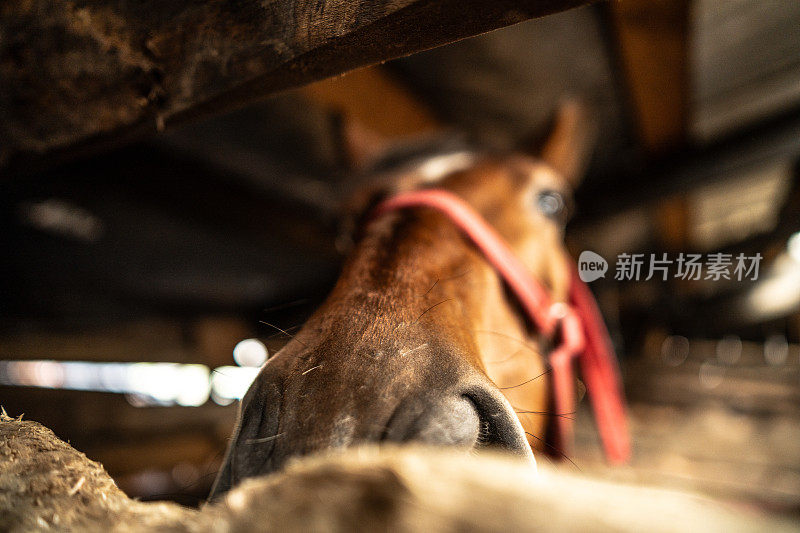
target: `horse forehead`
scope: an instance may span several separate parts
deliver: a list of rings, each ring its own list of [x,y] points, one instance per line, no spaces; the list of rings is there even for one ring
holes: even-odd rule
[[[521,154],[512,154],[504,156],[488,156],[480,159],[476,158],[472,160],[472,164],[460,172],[451,175],[443,183],[450,186],[459,192],[473,198],[488,194],[506,201],[524,194],[531,188],[539,189],[543,188],[564,189],[565,181],[560,174],[544,162],[532,156]]]
[[[542,162],[537,162],[531,170],[531,174],[535,185],[541,188],[553,188],[560,189],[568,186],[564,177],[554,169],[548,165]]]
[[[416,174],[420,177],[423,183],[429,184],[438,183],[448,176],[458,172],[464,171],[474,166],[477,159],[477,155],[469,151],[458,151],[433,156],[419,163],[415,170]]]

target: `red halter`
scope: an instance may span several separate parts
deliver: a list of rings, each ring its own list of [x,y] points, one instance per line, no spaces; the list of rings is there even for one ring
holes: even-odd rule
[[[413,207],[432,207],[444,214],[467,235],[502,277],[514,293],[531,321],[545,335],[552,339],[560,331],[560,344],[548,355],[553,375],[554,405],[557,413],[575,413],[575,391],[572,364],[572,358],[577,356],[592,404],[598,428],[608,461],[614,463],[626,463],[630,456],[630,443],[620,377],[609,335],[590,290],[579,278],[575,268],[571,267],[570,304],[553,303],[544,287],[529,271],[504,240],[479,213],[457,195],[441,189],[425,189],[398,194],[380,203],[372,214],[373,219],[390,211]],[[556,421],[558,443],[567,453],[573,440],[573,425],[570,416],[558,416]]]

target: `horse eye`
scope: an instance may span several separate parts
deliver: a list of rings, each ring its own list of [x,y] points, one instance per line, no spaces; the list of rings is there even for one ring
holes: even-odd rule
[[[561,193],[553,190],[545,190],[540,192],[539,192],[536,198],[536,205],[540,212],[546,217],[557,220],[562,220],[566,206],[565,201]]]

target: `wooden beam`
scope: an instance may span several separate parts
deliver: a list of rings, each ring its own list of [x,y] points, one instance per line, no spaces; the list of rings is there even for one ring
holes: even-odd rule
[[[25,2],[7,2],[0,6],[0,139],[0,165],[16,154],[36,154],[158,130],[185,119],[246,104],[268,94],[526,20],[585,4],[589,0],[401,0],[390,2],[369,2],[302,0],[295,2],[279,2],[210,0],[203,2],[184,0],[148,4],[90,0],[78,3],[61,0],[33,0]]]
[[[581,205],[580,218],[575,224],[590,226],[598,219],[675,194],[693,190],[704,184],[718,183],[737,173],[781,161],[791,161],[800,157],[800,108],[791,112],[746,129],[702,147],[684,150],[681,154],[655,160],[642,169],[634,169],[630,174],[614,176],[613,194],[609,193],[608,184],[612,178],[607,176],[597,181],[603,185],[593,188],[585,187],[578,191],[577,203]],[[646,181],[641,176],[648,176]]]
[[[684,142],[688,119],[688,70],[689,0],[618,0],[609,3],[619,57],[634,110],[636,127],[640,140],[648,152],[659,154]]]

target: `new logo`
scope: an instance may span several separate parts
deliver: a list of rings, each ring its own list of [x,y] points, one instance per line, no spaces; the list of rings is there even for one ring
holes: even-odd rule
[[[578,260],[578,271],[580,279],[584,282],[588,283],[604,277],[608,269],[608,262],[601,256],[594,252],[586,250],[581,253]]]

